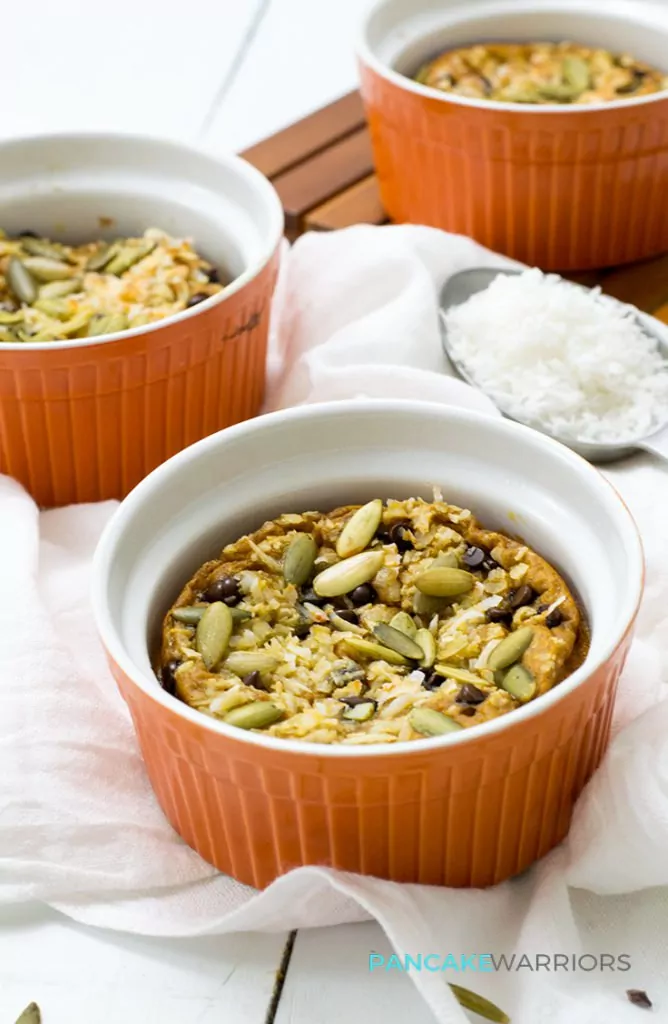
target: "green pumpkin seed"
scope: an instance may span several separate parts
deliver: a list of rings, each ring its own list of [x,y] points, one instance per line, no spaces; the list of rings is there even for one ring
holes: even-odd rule
[[[348,593],[357,587],[371,580],[381,568],[384,562],[384,552],[380,551],[366,551],[343,560],[329,567],[314,578],[313,588],[317,595],[323,597],[336,597]]]
[[[376,710],[375,705],[372,701],[367,701],[347,708],[342,715],[343,719],[361,722],[366,721],[372,718]]]
[[[413,599],[413,609],[416,614],[427,617],[440,613],[443,609],[447,607],[451,599],[428,596],[416,589]]]
[[[256,701],[233,709],[222,719],[225,723],[245,730],[266,728],[283,718],[283,710],[268,701]]]
[[[565,82],[573,88],[578,96],[589,87],[590,81],[590,72],[588,64],[581,58],[576,56],[566,56],[562,63],[562,75]]]
[[[532,642],[534,632],[531,627],[523,627],[507,635],[490,653],[486,667],[493,671],[507,668],[519,660]]]
[[[484,685],[484,680],[478,675],[476,675],[468,670],[445,663],[435,665],[438,674],[455,680],[464,683],[471,683],[479,686],[482,682]]]
[[[390,626],[413,639],[417,636],[417,627],[411,616],[401,610],[390,620]]]
[[[525,702],[532,699],[536,690],[536,685],[532,674],[520,664],[516,663],[504,674],[500,685],[505,690],[521,702]]]
[[[382,517],[383,503],[381,499],[374,499],[357,510],[351,517],[344,527],[336,543],[336,553],[344,559],[364,551],[375,535]]]
[[[156,242],[146,242],[139,244],[122,246],[105,267],[105,272],[111,274],[120,276],[133,266],[152,252],[155,247]]]
[[[345,645],[358,654],[373,660],[383,660],[391,664],[400,665],[407,665],[407,659],[400,653],[392,649],[365,639],[356,636],[345,639]]]
[[[306,533],[299,533],[293,539],[286,550],[283,562],[283,575],[286,582],[299,587],[303,585],[309,578],[312,572],[317,552],[317,546],[313,537]]]
[[[31,1002],[23,1011],[17,1020],[15,1024],[41,1024],[42,1018],[40,1008],[35,1002]]]
[[[466,988],[453,983],[448,983],[453,993],[462,1007],[471,1011],[492,1024],[511,1024],[511,1018],[497,1006],[488,1000]]]
[[[196,625],[201,619],[207,607],[205,604],[201,606],[182,606],[172,610],[172,616],[175,621],[189,625]]]
[[[577,97],[578,91],[575,87],[567,83],[547,83],[537,87],[537,92],[541,98],[558,102],[570,102]]]
[[[117,313],[104,316],[95,315],[88,325],[87,334],[88,337],[99,336],[116,333],[125,330],[128,326],[127,316],[122,313]]]
[[[65,299],[58,299],[38,298],[33,304],[33,308],[37,309],[46,314],[57,319],[67,319],[71,311],[70,303]]]
[[[8,261],[6,277],[7,283],[13,294],[23,303],[30,305],[37,298],[37,285],[33,277],[18,258],[13,257]]]
[[[7,328],[0,326],[0,343],[17,343],[17,337],[12,331]]]
[[[349,622],[341,618],[335,611],[330,614],[329,622],[338,630],[352,632],[363,636],[367,631],[363,627],[356,623]]]
[[[422,648],[410,637],[404,633],[388,624],[380,622],[373,627],[373,632],[383,645],[412,660],[421,660],[423,653]]]
[[[441,597],[453,597],[462,595],[470,591],[474,587],[475,577],[470,573],[461,569],[439,566],[425,570],[416,578],[415,583],[418,590],[428,596]]]
[[[80,278],[71,278],[66,280],[57,280],[43,284],[39,289],[39,299],[52,299],[61,298],[80,291],[82,287],[82,282]]]
[[[24,320],[24,315],[22,310],[18,310],[13,312],[0,310],[0,324],[4,325],[8,325],[20,323]]]
[[[66,336],[72,336],[81,330],[86,327],[91,317],[91,313],[88,311],[82,311],[67,322],[60,325],[60,332]]]
[[[73,275],[73,267],[62,261],[39,256],[28,257],[23,260],[23,265],[32,275],[37,281],[47,282],[69,278]]]
[[[252,672],[269,673],[276,669],[279,664],[279,659],[271,653],[259,651],[232,651],[225,660],[223,667],[242,678]]]
[[[120,245],[117,243],[109,245],[104,245],[97,249],[89,258],[86,264],[86,270],[90,272],[98,272],[104,269],[109,262],[120,250]]]
[[[210,671],[214,670],[222,659],[228,646],[233,629],[233,619],[229,608],[222,602],[214,602],[208,606],[198,623],[195,640],[196,648],[201,655],[205,666]]]
[[[415,641],[420,647],[423,653],[419,663],[422,668],[431,668],[434,664],[436,656],[436,643],[433,634],[427,629],[419,629],[415,636]]]
[[[462,726],[453,719],[433,709],[424,707],[413,708],[408,717],[408,722],[415,731],[426,736],[437,736],[461,730]]]
[[[67,256],[62,248],[43,239],[26,236],[20,236],[21,247],[29,254],[33,256],[43,257],[52,260],[60,261],[67,260]]]

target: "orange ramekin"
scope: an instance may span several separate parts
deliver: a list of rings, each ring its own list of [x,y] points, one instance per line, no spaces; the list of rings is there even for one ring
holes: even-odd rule
[[[427,403],[367,400],[301,407],[255,419],[201,441],[164,464],[139,485],[114,514],[99,545],[94,566],[93,600],[96,619],[114,676],[129,707],[152,786],[167,817],[186,842],[219,869],[252,886],[263,887],[282,874],[301,865],[323,865],[400,881],[457,886],[488,886],[519,873],[565,838],[576,798],[598,764],[607,746],[618,678],[628,650],[643,583],[642,549],[634,522],[614,490],[588,463],[551,439],[508,421]],[[483,522],[521,534],[571,578],[586,608],[593,633],[585,665],[547,695],[497,720],[445,737],[378,747],[320,745],[244,732],[197,712],[161,690],[151,668],[151,653],[157,649],[163,615],[194,570],[229,541],[279,513],[391,496],[430,495],[434,483],[442,486],[448,499],[476,510]]]
[[[493,103],[446,94],[410,80],[421,64],[446,49],[479,42],[566,39],[636,56],[660,67],[666,67],[668,27],[661,5],[643,0],[618,0],[613,4],[583,4],[576,0],[380,0],[366,18],[358,45],[362,93],[369,122],[382,201],[392,220],[420,223],[471,236],[488,247],[543,269],[574,270],[615,265],[646,258],[668,250],[668,208],[662,199],[668,189],[668,92],[627,100],[578,106]]]
[[[263,401],[270,301],[276,279],[283,224],[281,205],[271,184],[249,164],[235,156],[216,157],[172,142],[122,135],[51,135],[0,143],[0,225],[9,235],[29,229],[52,237],[86,240],[142,233],[147,227],[159,227],[176,236],[192,238],[197,248],[233,280],[220,294],[158,323],[106,337],[36,344],[0,343],[0,471],[17,478],[43,507],[124,497],[149,471],[189,444],[224,427],[257,414]]]

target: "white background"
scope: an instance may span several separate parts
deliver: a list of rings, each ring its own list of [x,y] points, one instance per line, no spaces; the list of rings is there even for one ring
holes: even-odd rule
[[[367,0],[189,0],[34,0],[30,4],[0,0],[2,43],[0,133],[5,136],[50,130],[111,129],[177,137],[223,151],[242,149],[355,87],[353,37]],[[47,1024],[264,1024],[288,935],[251,935],[183,940],[157,940],[87,929],[38,906],[0,910],[0,1024],[11,1024],[30,1000],[38,1001]],[[414,1024],[433,1024],[432,1017],[404,975],[368,975],[368,951],[389,952],[386,938],[374,923],[299,933],[275,1017],[276,1024],[390,1024],[408,1019]]]

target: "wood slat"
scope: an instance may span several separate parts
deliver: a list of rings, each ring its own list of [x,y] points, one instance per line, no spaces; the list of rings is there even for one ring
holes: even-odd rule
[[[365,126],[364,110],[359,92],[355,91],[348,94],[281,131],[275,135],[245,150],[241,155],[269,178],[273,178],[294,166],[304,162],[321,150]]]
[[[357,223],[378,225],[387,222],[387,217],[381,202],[376,177],[371,175],[312,210],[305,216],[305,228],[309,230],[333,230],[347,227]]]
[[[304,219],[307,213],[328,199],[370,174],[373,168],[370,140],[366,130],[361,130],[336,143],[299,165],[275,178],[273,183],[282,201],[286,220],[286,233],[294,238],[304,228]]]

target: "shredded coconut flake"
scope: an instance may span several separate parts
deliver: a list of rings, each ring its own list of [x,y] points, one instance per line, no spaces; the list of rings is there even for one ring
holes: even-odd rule
[[[487,289],[446,313],[446,324],[453,354],[482,389],[509,415],[565,439],[597,442],[626,443],[651,434],[668,419],[668,361],[662,356],[654,339],[644,332],[636,318],[636,310],[600,293],[600,289],[587,290],[534,268],[517,275],[499,275]]]

